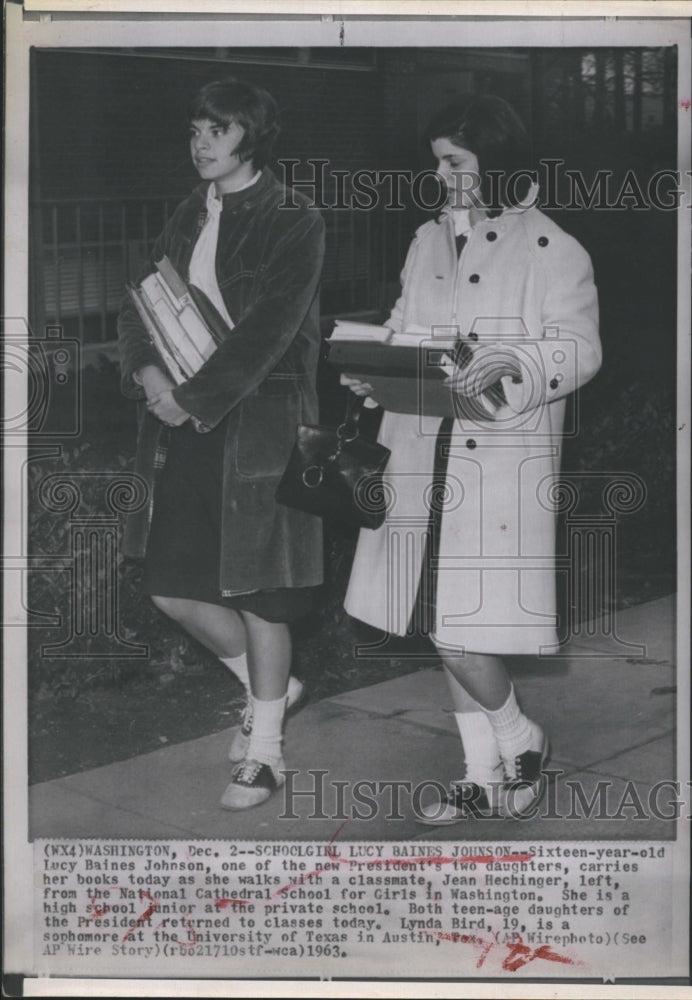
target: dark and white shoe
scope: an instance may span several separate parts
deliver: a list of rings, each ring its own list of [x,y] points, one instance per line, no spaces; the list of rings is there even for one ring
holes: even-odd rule
[[[505,818],[527,818],[534,815],[546,790],[546,778],[544,772],[549,756],[549,743],[541,728],[534,724],[534,732],[531,747],[511,760],[504,759],[504,763],[506,780],[501,787],[499,802],[501,813]]]
[[[221,808],[232,810],[242,810],[256,806],[267,800],[286,780],[282,770],[285,766],[282,759],[273,765],[246,758],[233,769],[231,781],[225,790],[220,801]]]
[[[496,818],[501,816],[499,805],[499,793],[502,787],[500,783],[488,786],[478,784],[463,779],[452,783],[448,791],[442,795],[439,801],[425,805],[416,816],[418,821],[427,825],[450,825],[464,820],[478,818]]]
[[[241,725],[235,734],[228,751],[228,758],[233,764],[245,760],[249,747],[249,740],[252,730],[252,712],[251,703],[248,701],[243,709]],[[300,709],[306,694],[306,688],[302,681],[290,674],[288,681],[286,708],[286,717]]]

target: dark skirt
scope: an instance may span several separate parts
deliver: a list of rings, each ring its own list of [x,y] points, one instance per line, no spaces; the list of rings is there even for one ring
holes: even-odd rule
[[[227,422],[223,420],[208,433],[197,433],[189,421],[170,432],[165,464],[156,481],[153,513],[144,562],[144,587],[150,595],[187,599],[250,612],[269,622],[290,622],[314,610],[319,587],[284,588],[270,589],[226,597],[219,590],[223,480],[223,461]]]

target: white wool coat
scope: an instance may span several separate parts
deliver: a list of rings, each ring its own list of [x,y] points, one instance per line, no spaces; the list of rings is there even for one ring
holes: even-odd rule
[[[501,378],[507,403],[481,417],[455,417],[442,508],[434,639],[439,648],[499,654],[541,654],[556,644],[555,529],[561,442],[563,433],[576,434],[577,420],[574,391],[592,377],[601,366],[597,297],[590,257],[578,243],[535,207],[508,209],[493,219],[483,218],[473,227],[461,255],[457,255],[451,214],[425,224],[415,234],[402,275],[402,293],[387,324],[398,332],[417,328],[448,336],[453,330],[474,350],[509,360],[513,373]],[[442,418],[385,411],[378,439],[392,451],[385,478],[391,502],[383,527],[361,530],[344,606],[352,616],[397,636],[407,634],[419,582],[428,523],[436,437]]]

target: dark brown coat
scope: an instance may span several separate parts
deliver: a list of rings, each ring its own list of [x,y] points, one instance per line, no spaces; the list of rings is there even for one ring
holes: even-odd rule
[[[324,223],[301,195],[287,191],[267,168],[252,188],[224,196],[216,258],[217,281],[235,329],[227,330],[216,352],[193,377],[173,391],[178,404],[210,428],[228,416],[224,456],[224,486],[219,590],[226,595],[268,588],[314,585],[322,581],[321,520],[277,504],[273,495],[294,443],[296,423],[317,421],[316,371],[320,341],[317,292],[324,251]],[[206,185],[200,185],[176,210],[156,243],[146,274],[153,270],[153,262],[166,254],[181,275],[187,279],[192,250],[205,217]],[[126,300],[118,320],[123,393],[141,401],[144,393],[132,377],[144,365],[162,364],[132,304]],[[153,498],[157,452],[165,450],[167,429],[140,405],[136,471],[146,480]],[[152,503],[128,518],[123,549],[127,555],[144,556]]]

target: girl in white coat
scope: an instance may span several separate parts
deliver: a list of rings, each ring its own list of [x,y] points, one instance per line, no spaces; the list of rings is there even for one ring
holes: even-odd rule
[[[549,742],[540,727],[520,711],[506,665],[507,656],[548,654],[557,644],[555,586],[555,506],[564,418],[569,395],[596,373],[601,363],[597,299],[590,259],[581,246],[536,208],[537,188],[530,169],[529,144],[524,127],[508,104],[497,97],[471,95],[432,124],[428,137],[449,197],[441,215],[417,230],[402,275],[402,293],[387,324],[396,332],[422,331],[425,337],[456,334],[459,360],[449,383],[455,418],[384,412],[379,439],[393,451],[385,477],[392,499],[385,524],[376,531],[361,531],[345,603],[348,613],[391,634],[407,634],[414,609],[427,592],[432,598],[432,637],[443,662],[464,752],[464,772],[441,801],[427,807],[420,818],[427,823],[451,823],[470,815],[524,815],[533,810],[542,795]],[[344,376],[354,392],[371,395],[370,384]]]

